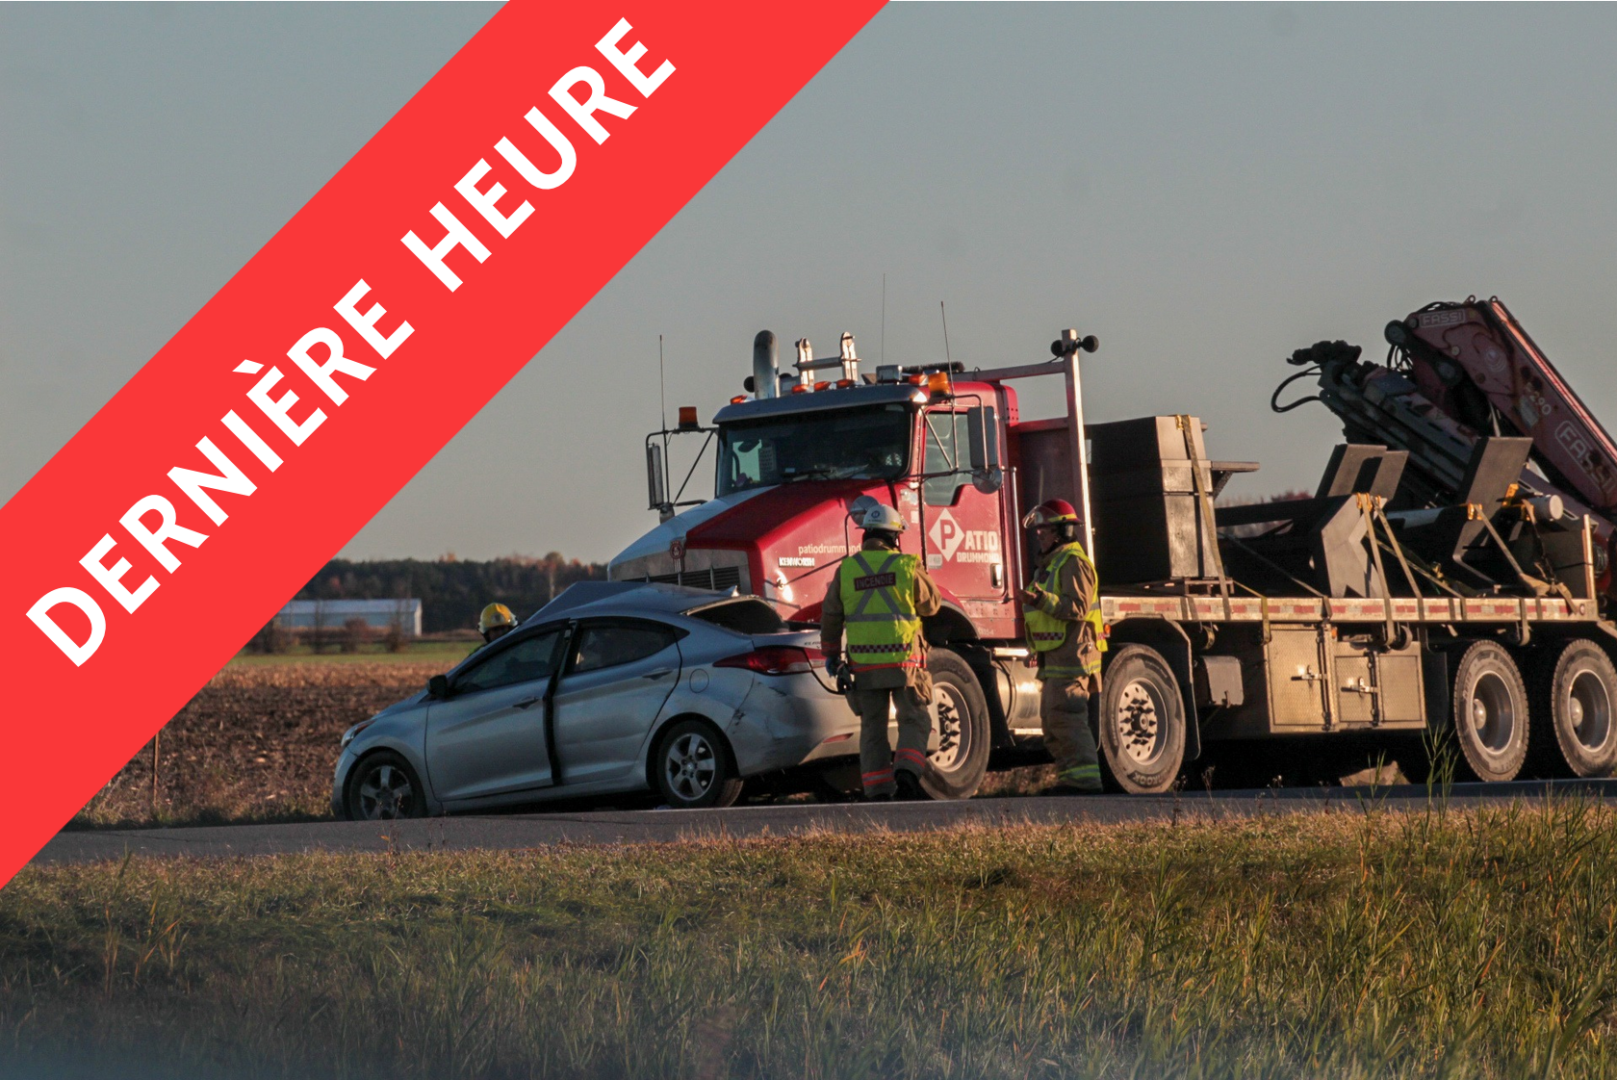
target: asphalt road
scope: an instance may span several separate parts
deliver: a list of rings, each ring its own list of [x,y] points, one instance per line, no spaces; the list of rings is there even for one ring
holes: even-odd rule
[[[1372,804],[1391,810],[1421,810],[1435,794],[1420,785],[1384,787],[1274,789],[1153,796],[1034,797],[872,805],[791,804],[698,811],[647,810],[459,816],[378,823],[333,822],[148,829],[66,831],[55,836],[33,860],[36,865],[79,863],[123,858],[126,854],[167,857],[243,857],[314,851],[343,852],[505,850],[576,844],[666,843],[721,838],[929,831],[967,825],[990,827],[1032,823],[1153,821],[1175,818],[1232,819],[1300,812],[1357,812]],[[1454,784],[1446,798],[1451,809],[1572,795],[1617,799],[1617,780]]]

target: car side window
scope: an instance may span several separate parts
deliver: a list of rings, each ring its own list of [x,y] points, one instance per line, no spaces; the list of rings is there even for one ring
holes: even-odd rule
[[[660,652],[674,643],[682,635],[673,628],[653,623],[636,622],[584,625],[575,636],[569,668],[570,673],[578,674],[632,663]]]
[[[487,659],[463,672],[455,678],[454,688],[458,694],[485,690],[548,678],[552,671],[560,629],[534,635],[493,653]]]

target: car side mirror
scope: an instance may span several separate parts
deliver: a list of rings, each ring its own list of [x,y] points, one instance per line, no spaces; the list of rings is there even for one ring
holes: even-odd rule
[[[447,700],[450,695],[450,686],[446,675],[440,674],[430,677],[427,688],[428,697],[437,700]]]

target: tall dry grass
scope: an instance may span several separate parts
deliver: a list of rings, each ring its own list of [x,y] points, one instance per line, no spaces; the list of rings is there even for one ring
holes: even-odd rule
[[[221,862],[132,860],[126,864],[27,870],[0,893],[0,1054],[98,1077],[108,1062],[162,1076],[326,1077],[1299,1078],[1607,1077],[1616,1074],[1617,818],[1605,807],[1573,801],[1495,811],[1392,814],[1375,809],[1225,823],[1082,826],[488,854],[315,855]]]

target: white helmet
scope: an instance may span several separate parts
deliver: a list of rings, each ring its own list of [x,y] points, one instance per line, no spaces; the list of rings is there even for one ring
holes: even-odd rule
[[[900,533],[907,527],[904,518],[893,508],[884,504],[878,504],[865,511],[859,526],[866,531],[883,531],[893,533]]]

